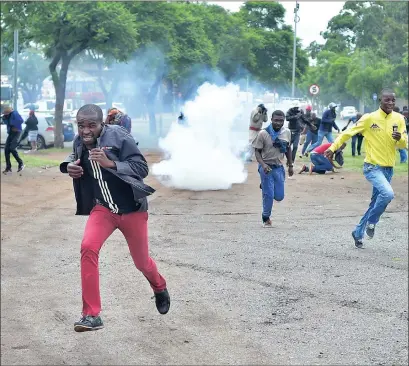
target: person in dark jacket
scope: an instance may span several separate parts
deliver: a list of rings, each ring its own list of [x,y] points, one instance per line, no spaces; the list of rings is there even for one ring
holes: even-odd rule
[[[8,136],[5,143],[4,153],[5,155],[6,167],[2,174],[8,175],[6,174],[12,173],[12,167],[10,158],[10,154],[12,154],[18,164],[18,168],[17,172],[21,172],[24,168],[24,164],[17,151],[18,142],[22,131],[22,126],[23,120],[19,113],[8,106],[5,106],[3,113],[3,122],[7,127],[7,132]]]
[[[29,142],[31,146],[31,150],[27,151],[29,152],[33,152],[37,151],[37,147],[38,127],[38,120],[35,114],[34,110],[30,110],[28,119],[25,122],[26,126],[20,139],[19,140],[19,145],[24,138],[28,136],[28,142]]]
[[[308,157],[308,153],[306,154],[307,147],[311,144],[309,143],[314,144],[317,142],[318,136],[318,131],[320,126],[321,120],[321,119],[316,116],[316,113],[312,113],[311,116],[311,122],[312,124],[315,128],[314,129],[307,125],[305,126],[306,134],[306,139],[303,146],[302,151],[302,155],[307,155]]]
[[[333,102],[329,104],[327,111],[326,109],[323,114],[321,119],[320,128],[319,127],[317,142],[309,147],[306,152],[310,152],[322,144],[324,137],[326,138],[328,142],[332,143],[334,140],[332,133],[332,128],[335,128],[339,134],[340,130],[335,122],[336,118],[336,109],[337,105]]]
[[[310,120],[304,115],[303,111],[296,106],[291,108],[287,111],[286,118],[288,125],[288,129],[290,130],[291,134],[292,163],[294,163],[299,143],[301,134],[306,124],[313,129],[315,129]]]
[[[89,215],[81,246],[81,270],[83,307],[81,319],[73,325],[76,332],[102,329],[103,325],[100,315],[101,307],[98,266],[99,251],[106,240],[116,229],[120,230],[126,238],[134,264],[148,280],[153,290],[159,313],[166,314],[170,307],[170,297],[166,287],[166,281],[158,272],[156,264],[149,255],[147,230],[148,218],[146,197],[154,192],[152,188],[144,184],[143,180],[148,174],[148,165],[131,135],[122,127],[115,125],[104,126],[102,109],[96,105],[88,104],[79,109],[77,115],[78,135],[74,141],[73,152],[60,166],[60,171],[69,175],[73,180],[77,206],[77,215]]]
[[[132,126],[130,117],[116,108],[112,108],[108,110],[106,121],[106,124],[113,124],[118,125],[124,128],[130,133],[131,133],[131,128]]]

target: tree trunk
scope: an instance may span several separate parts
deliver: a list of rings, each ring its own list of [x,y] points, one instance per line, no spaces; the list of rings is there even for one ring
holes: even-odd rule
[[[156,99],[158,91],[159,86],[162,80],[162,76],[161,76],[156,79],[149,92],[147,96],[147,106],[149,119],[150,135],[153,136],[157,135],[157,126],[155,113],[156,109]]]
[[[63,126],[62,125],[64,104],[65,100],[66,83],[69,64],[71,59],[66,55],[61,55],[62,61],[60,72],[58,77],[55,68],[52,74],[56,95],[55,114],[54,118],[55,122],[54,139],[54,146],[57,148],[64,148]],[[50,70],[53,63],[53,61],[50,65]]]

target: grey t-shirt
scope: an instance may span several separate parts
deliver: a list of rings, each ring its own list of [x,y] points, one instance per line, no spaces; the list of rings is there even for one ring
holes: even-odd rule
[[[261,153],[262,159],[266,164],[273,165],[282,165],[284,161],[285,154],[280,152],[280,149],[273,146],[273,142],[271,137],[267,131],[263,129],[259,133],[256,139],[252,145],[255,149],[262,149]],[[283,127],[278,135],[278,139],[287,141],[289,144],[291,141],[291,133],[289,129]]]

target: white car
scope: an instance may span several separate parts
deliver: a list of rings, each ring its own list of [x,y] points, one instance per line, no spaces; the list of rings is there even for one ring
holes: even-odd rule
[[[342,120],[349,119],[353,117],[356,117],[357,113],[357,111],[355,107],[351,106],[344,106],[340,114],[340,116]]]
[[[44,149],[54,145],[54,131],[53,116],[42,116],[36,115],[38,122],[38,126],[37,149]],[[1,140],[0,144],[4,146],[8,135],[7,132],[7,127],[1,118]],[[21,141],[21,146],[28,146],[30,145],[26,138]],[[25,122],[22,125],[23,132],[25,128]]]

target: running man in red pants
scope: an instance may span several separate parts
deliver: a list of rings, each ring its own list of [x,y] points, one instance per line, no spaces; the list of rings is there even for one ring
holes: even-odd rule
[[[77,204],[77,215],[89,215],[81,246],[81,271],[83,310],[81,319],[74,324],[74,330],[79,332],[102,329],[103,325],[100,315],[101,307],[98,262],[100,249],[108,237],[117,229],[123,233],[126,239],[135,265],[149,281],[155,295],[157,311],[162,314],[166,314],[170,307],[170,297],[166,287],[166,281],[159,273],[155,263],[149,255],[147,226],[148,216],[147,196],[153,193],[154,189],[144,184],[143,180],[148,174],[148,165],[132,137],[126,130],[116,125],[104,125],[102,109],[95,105],[89,104],[80,108],[77,114],[78,135],[73,144],[73,152],[60,166],[61,173],[67,173],[73,180],[74,188]]]

